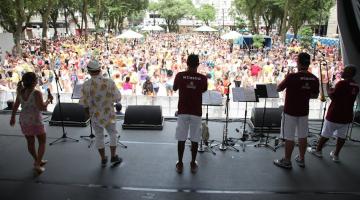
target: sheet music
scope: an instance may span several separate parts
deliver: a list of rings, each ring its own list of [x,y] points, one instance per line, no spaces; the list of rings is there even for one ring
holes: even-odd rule
[[[220,92],[216,91],[213,91],[209,90],[205,92],[202,95],[202,104],[205,105],[222,105],[222,96]]]
[[[268,98],[279,98],[279,93],[277,91],[277,85],[275,84],[266,84],[266,86],[267,94]]]
[[[74,89],[73,87],[73,92],[71,98],[74,99],[80,99],[81,96],[81,92],[83,84],[75,84]]]
[[[237,88],[232,88],[233,97],[233,101],[236,102],[256,102],[256,99],[255,92],[254,88],[249,88],[239,87],[235,87]]]

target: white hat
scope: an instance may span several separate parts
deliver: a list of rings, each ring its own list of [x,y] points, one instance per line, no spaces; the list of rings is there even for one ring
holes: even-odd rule
[[[89,71],[96,71],[100,70],[100,66],[98,61],[96,60],[90,60],[87,65],[88,72]]]

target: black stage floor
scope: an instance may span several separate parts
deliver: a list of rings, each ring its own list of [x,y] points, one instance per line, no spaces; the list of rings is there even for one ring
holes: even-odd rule
[[[245,151],[236,152],[231,150],[223,151],[216,150],[216,155],[206,152],[198,155],[199,171],[195,174],[191,174],[189,169],[190,153],[188,146],[185,154],[185,166],[184,173],[179,175],[175,171],[175,163],[177,159],[176,144],[174,136],[176,121],[166,120],[163,131],[121,130],[121,119],[118,123],[122,142],[128,145],[127,149],[122,148],[117,151],[124,160],[117,168],[101,168],[98,154],[95,148],[88,148],[88,143],[83,140],[77,143],[71,142],[60,143],[52,146],[47,145],[45,158],[50,161],[46,166],[46,171],[40,176],[34,176],[31,158],[27,152],[25,140],[21,134],[19,126],[12,128],[8,125],[9,115],[2,114],[0,118],[0,200],[22,199],[55,199],[73,200],[80,199],[176,199],[302,199],[360,199],[360,144],[348,141],[340,157],[342,163],[333,163],[328,155],[333,146],[333,142],[324,149],[324,158],[320,160],[308,154],[306,158],[306,168],[302,169],[293,163],[293,170],[284,170],[273,165],[273,159],[281,157],[283,153],[283,147],[274,152],[267,149],[248,146]],[[219,121],[210,121],[210,139],[221,139],[223,123]],[[90,128],[75,128],[65,127],[69,137],[78,138],[82,135],[89,135]],[[62,129],[58,127],[47,127],[48,137],[47,144],[62,135]],[[234,130],[243,124],[240,122],[230,122],[229,127],[229,137],[240,137]],[[355,127],[352,135],[359,138],[360,129]],[[294,155],[298,154],[296,148]]]

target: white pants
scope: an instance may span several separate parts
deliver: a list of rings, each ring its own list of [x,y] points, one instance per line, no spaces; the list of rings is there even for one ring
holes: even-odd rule
[[[350,127],[350,123],[344,124],[337,123],[331,122],[327,120],[325,120],[322,131],[321,136],[326,137],[324,138],[329,138],[333,136],[336,136],[334,137],[345,139],[349,128]]]
[[[299,138],[307,138],[308,134],[308,116],[300,116],[302,117],[293,116],[283,113],[282,115],[281,128],[280,133],[280,137],[284,139],[293,141],[295,138],[295,134]]]
[[[104,127],[109,135],[110,141],[110,146],[117,146],[117,134],[118,132],[116,128],[116,123],[110,125],[106,127],[101,126],[101,125],[96,122],[92,122],[92,126],[94,130],[95,134],[95,144],[96,148],[101,149],[105,148],[104,139]]]
[[[186,141],[189,134],[191,142],[200,142],[201,138],[201,117],[199,116],[184,114],[179,114],[178,117],[175,138],[179,141]]]

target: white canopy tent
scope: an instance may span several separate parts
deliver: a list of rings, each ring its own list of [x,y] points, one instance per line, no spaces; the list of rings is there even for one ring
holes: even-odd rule
[[[205,25],[202,26],[195,29],[194,30],[194,31],[199,32],[214,32],[219,31],[215,29]]]
[[[130,30],[127,30],[125,31],[121,34],[115,37],[118,39],[136,39],[144,37],[143,35],[134,31]]]
[[[221,39],[226,40],[234,40],[239,38],[243,35],[235,31],[231,31],[221,36]]]
[[[157,25],[153,26],[152,25],[150,26],[146,26],[141,29],[143,31],[163,31],[165,30],[161,27]]]

